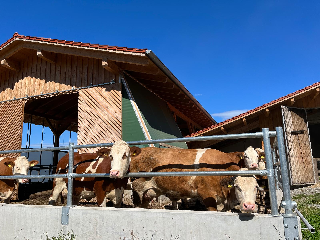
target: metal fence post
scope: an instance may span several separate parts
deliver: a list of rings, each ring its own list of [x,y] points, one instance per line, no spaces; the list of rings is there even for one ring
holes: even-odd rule
[[[67,177],[68,175],[68,188],[67,201],[67,205],[64,207],[62,207],[62,212],[61,221],[62,225],[68,225],[69,221],[69,211],[71,206],[72,208],[72,202],[73,184],[73,178],[72,173],[73,175],[74,156],[74,143],[69,143],[69,163]]]
[[[291,239],[295,240],[300,239],[298,217],[293,213],[293,209],[297,206],[296,202],[292,201],[290,191],[290,184],[288,168],[286,157],[285,148],[284,142],[283,131],[282,127],[276,127],[276,132],[278,144],[278,147],[280,162],[282,181],[282,185],[284,201],[280,205],[285,208],[285,214],[283,214],[284,227],[285,233],[285,239]]]
[[[266,165],[268,173],[268,181],[270,198],[271,206],[271,215],[275,216],[279,215],[278,211],[277,200],[275,184],[275,175],[273,167],[273,162],[271,150],[270,138],[269,133],[269,129],[267,128],[263,128],[262,131],[263,133],[264,149],[266,161]]]

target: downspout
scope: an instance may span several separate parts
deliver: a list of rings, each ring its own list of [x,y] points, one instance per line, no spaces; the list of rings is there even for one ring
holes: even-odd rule
[[[146,56],[162,71],[165,75],[179,87],[181,91],[182,91],[195,103],[198,108],[202,110],[205,114],[213,123],[213,125],[218,123],[212,118],[212,117],[201,105],[193,96],[183,85],[173,74],[161,61],[151,50],[147,50],[146,52]]]

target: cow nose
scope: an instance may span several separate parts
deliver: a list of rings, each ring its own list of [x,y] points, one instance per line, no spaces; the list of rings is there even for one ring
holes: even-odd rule
[[[255,207],[255,204],[247,203],[243,203],[243,209],[246,211],[254,211]]]
[[[28,183],[29,181],[29,179],[21,179],[21,182],[24,183]]]
[[[120,174],[119,170],[111,170],[110,173],[110,177],[114,178],[119,177],[119,173]]]
[[[254,168],[252,169],[258,168],[258,164],[256,163],[251,163],[250,166],[250,168]]]

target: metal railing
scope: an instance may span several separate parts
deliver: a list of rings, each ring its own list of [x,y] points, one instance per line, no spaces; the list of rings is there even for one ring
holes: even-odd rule
[[[272,154],[272,150],[270,142],[270,137],[277,137],[277,144],[280,163],[283,193],[284,193],[284,200],[281,205],[285,208],[284,217],[292,220],[296,215],[293,211],[297,204],[291,200],[289,175],[288,171],[282,127],[277,127],[275,131],[271,131],[267,128],[263,128],[262,132],[238,134],[220,135],[200,137],[196,137],[169,139],[150,140],[140,141],[136,141],[126,142],[130,145],[139,145],[161,143],[183,142],[232,139],[261,138],[263,139],[266,163],[266,170],[232,171],[210,171],[204,172],[200,171],[180,172],[152,172],[128,173],[125,177],[143,177],[166,176],[221,176],[232,175],[237,176],[254,175],[267,176],[270,196],[271,214],[273,216],[279,216],[277,203],[276,188],[276,174],[275,169],[279,164],[274,164],[274,154]],[[0,179],[21,179],[25,178],[29,179],[50,178],[68,178],[68,185],[67,204],[62,211],[62,224],[68,224],[68,216],[69,208],[72,207],[73,178],[84,177],[109,177],[109,173],[81,174],[73,173],[74,150],[84,148],[111,147],[114,143],[107,143],[83,145],[75,145],[71,142],[68,147],[59,147],[31,149],[0,151],[0,154],[11,153],[33,152],[63,150],[68,150],[69,156],[68,173],[64,174],[40,175],[32,175],[0,176]],[[294,220],[292,224],[297,224]],[[295,226],[291,227],[296,229]]]

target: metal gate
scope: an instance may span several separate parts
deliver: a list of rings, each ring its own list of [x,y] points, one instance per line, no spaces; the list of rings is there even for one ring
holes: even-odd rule
[[[282,105],[282,112],[284,127],[285,136],[288,159],[290,169],[291,185],[311,184],[315,184],[316,182],[314,171],[314,165],[310,140],[307,119],[307,115],[305,109],[295,108],[290,108]]]

